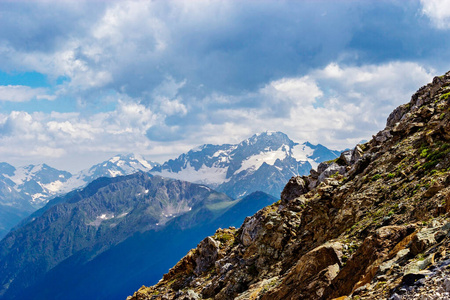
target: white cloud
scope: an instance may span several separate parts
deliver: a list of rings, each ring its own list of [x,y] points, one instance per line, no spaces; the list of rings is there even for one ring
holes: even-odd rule
[[[18,157],[22,160],[48,161],[50,159],[65,163],[69,157],[72,162],[71,168],[77,170],[86,166],[85,162],[87,156],[98,156],[99,153],[111,155],[130,152],[145,153],[150,147],[149,141],[145,137],[145,133],[156,121],[158,116],[142,105],[134,102],[124,101],[119,101],[116,110],[105,113],[100,113],[87,117],[82,117],[77,113],[31,113],[14,111],[7,115],[0,115],[0,156],[12,158]]]
[[[317,86],[315,82],[310,77],[307,76],[299,78],[285,78],[278,80],[272,82],[267,85],[260,91],[261,93],[269,96],[273,99],[279,101],[287,102],[292,101],[302,102],[302,104],[309,104],[315,101],[316,98],[322,96],[323,94]]]
[[[32,88],[28,86],[16,85],[0,85],[0,101],[19,102],[26,102],[35,99],[41,99],[54,100],[56,96],[48,95],[46,88]]]
[[[202,114],[203,125],[200,130],[196,126],[192,139],[213,142],[217,140],[215,132],[221,132],[220,140],[227,142],[245,138],[250,134],[266,130],[279,130],[285,132],[294,140],[321,143],[339,149],[350,147],[362,139],[367,139],[385,126],[385,122],[390,112],[399,105],[408,102],[412,94],[422,85],[431,81],[434,70],[429,70],[418,64],[410,62],[393,62],[379,65],[346,66],[332,63],[323,68],[314,70],[304,76],[284,78],[268,83],[256,93],[250,95],[242,95],[232,101],[224,102],[225,96],[217,94],[218,102],[230,105],[251,99],[257,104],[245,110],[239,105],[214,110],[207,109],[209,116]],[[211,105],[215,103],[213,95],[204,104]]]
[[[450,0],[421,0],[422,8],[422,13],[428,16],[436,27],[442,29],[450,29]]]
[[[118,101],[115,110],[86,116],[79,113],[38,113],[14,112],[0,116],[0,146],[0,156],[9,158],[20,157],[64,164],[72,163],[72,170],[88,167],[86,157],[102,159],[114,154],[132,152],[144,154],[147,158],[160,161],[175,157],[179,154],[203,143],[236,143],[255,133],[267,130],[278,130],[284,132],[294,140],[321,143],[336,149],[350,147],[362,139],[367,139],[384,127],[386,118],[395,107],[409,101],[410,97],[419,87],[432,79],[431,71],[418,64],[409,62],[392,62],[379,65],[348,66],[333,63],[302,76],[283,78],[269,82],[256,92],[231,95],[213,93],[192,103],[189,110],[183,103],[184,99],[177,92],[182,84],[175,84],[164,92],[162,87],[154,96],[154,102],[145,105],[134,99],[126,97]],[[149,140],[149,129],[159,139]],[[166,121],[174,115],[183,117]],[[171,139],[164,136],[171,134],[178,136]]]

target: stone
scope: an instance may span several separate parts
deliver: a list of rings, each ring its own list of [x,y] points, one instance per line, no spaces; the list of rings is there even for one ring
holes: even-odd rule
[[[198,244],[197,249],[195,261],[196,265],[194,272],[197,275],[199,275],[213,266],[218,257],[220,242],[215,240],[211,237],[207,237],[202,241]]]
[[[350,164],[352,165],[356,163],[363,155],[363,152],[359,145],[357,145],[352,152],[352,155],[350,160]]]
[[[440,229],[437,228],[425,228],[427,229],[423,229],[414,236],[411,242],[410,251],[411,249],[411,254],[414,256],[418,254],[423,252],[426,249],[432,245],[436,243],[435,236],[434,238],[435,233]]]
[[[403,115],[408,111],[407,104],[405,104],[396,108],[389,116],[387,120],[386,126],[388,127],[392,127],[398,122],[402,119]]]
[[[338,160],[340,162],[346,165],[350,165],[351,164],[351,160],[353,152],[352,150],[347,150],[342,152]]]
[[[317,171],[319,174],[325,171],[331,163],[323,162],[322,162],[318,165],[317,170]]]
[[[448,277],[444,279],[443,287],[445,291],[445,292],[449,292],[450,294],[450,280]]]
[[[322,171],[318,178],[318,181],[321,182],[326,178],[327,178],[337,173],[344,175],[346,172],[346,168],[345,166],[341,166],[335,163],[331,163],[323,172]]]
[[[289,202],[288,201],[298,197],[308,192],[308,188],[307,185],[303,179],[299,176],[296,176],[291,178],[284,188],[281,194],[281,202],[285,204]]]

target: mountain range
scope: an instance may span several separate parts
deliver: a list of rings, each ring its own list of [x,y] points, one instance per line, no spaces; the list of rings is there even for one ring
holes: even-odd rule
[[[102,177],[95,180],[84,188],[53,199],[26,219],[0,241],[0,299],[123,299],[135,289],[142,281],[154,283],[163,273],[187,251],[198,243],[203,236],[213,233],[217,227],[239,226],[245,217],[274,202],[275,198],[261,192],[253,193],[244,198],[235,200],[206,186],[140,172],[130,175],[111,178]]]
[[[320,162],[335,159],[340,155],[340,151],[330,150],[320,144],[316,145],[306,142],[301,144],[293,142],[287,135],[281,132],[265,132],[254,135],[238,144],[212,145],[208,144],[189,151],[152,169],[151,173],[167,177],[204,184],[223,192],[231,197],[236,198],[244,196],[255,191],[262,191],[278,198],[287,180],[293,176],[309,174],[311,167],[316,168]]]
[[[0,221],[0,239],[4,236],[7,232],[23,218],[44,205],[51,199],[57,196],[85,186],[94,180],[101,177],[112,177],[132,174],[139,171],[148,172],[152,174],[202,184],[226,194],[235,200],[256,191],[261,191],[278,198],[286,180],[293,176],[309,174],[311,167],[317,167],[318,163],[338,157],[339,151],[331,150],[321,145],[314,145],[308,142],[300,144],[292,141],[282,132],[265,132],[255,135],[235,145],[226,144],[222,145],[204,145],[180,155],[178,158],[169,160],[161,165],[135,154],[117,155],[101,163],[75,174],[55,169],[45,164],[37,165],[31,165],[16,168],[4,162],[0,164],[0,213],[3,217]]]

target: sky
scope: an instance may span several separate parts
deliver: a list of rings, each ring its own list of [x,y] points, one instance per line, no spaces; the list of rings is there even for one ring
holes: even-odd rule
[[[120,153],[139,153],[151,161],[163,162],[201,144],[237,143],[256,133],[267,131],[281,131],[297,142],[320,143],[332,149],[345,149],[370,138],[384,127],[389,113],[396,107],[409,101],[412,94],[433,78],[450,70],[450,0],[334,1],[317,0],[313,1],[211,1],[12,1],[0,0],[0,139],[0,160],[18,167],[26,164],[46,163],[56,168],[76,172]]]

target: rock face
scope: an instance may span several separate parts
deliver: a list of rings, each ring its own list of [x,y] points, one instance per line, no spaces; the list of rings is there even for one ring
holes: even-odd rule
[[[221,229],[190,252],[155,286],[141,288],[127,299],[179,299],[190,293],[204,299],[444,299],[450,295],[450,217],[450,96],[450,72],[418,90],[412,97],[410,102],[397,108],[388,118],[386,128],[373,136],[372,140],[343,153],[336,160],[320,164],[310,175],[291,178],[282,192],[280,201],[247,218],[239,229]],[[208,259],[202,262],[200,249],[216,244],[213,252],[214,264]]]

